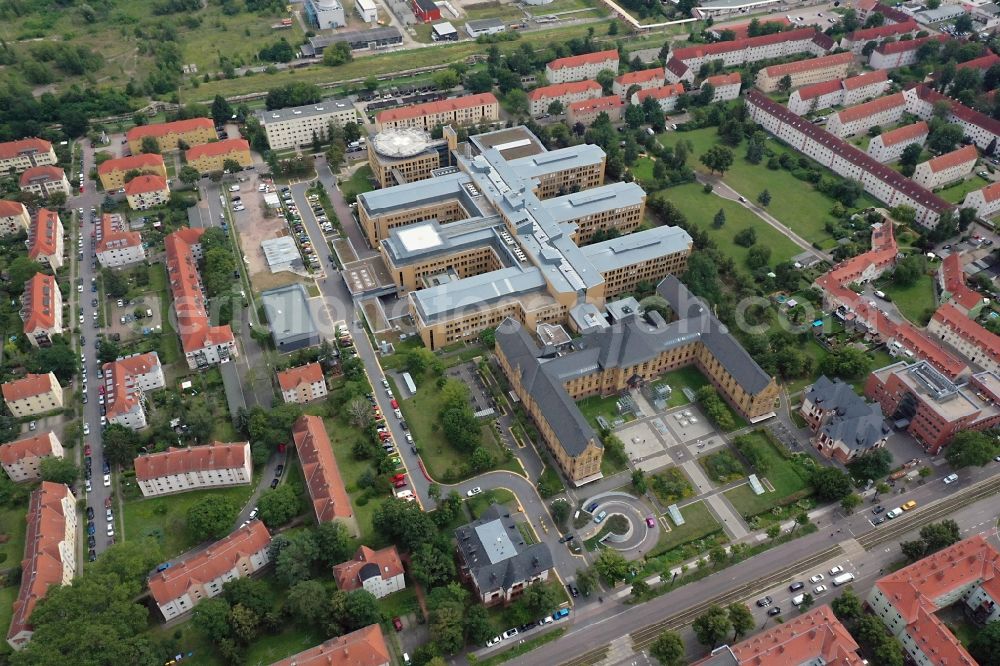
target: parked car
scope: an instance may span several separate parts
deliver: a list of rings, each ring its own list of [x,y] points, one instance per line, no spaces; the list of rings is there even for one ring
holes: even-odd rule
[[[776,606],[771,608],[767,611],[767,615],[770,616],[776,616],[780,614],[782,609],[780,607]]]
[[[773,600],[770,596],[766,596],[756,601],[756,605],[761,608],[769,606],[772,604]]]
[[[788,586],[789,592],[794,592],[803,589],[805,585],[801,582],[795,582]]]
[[[467,492],[467,497],[472,497],[477,495],[481,493],[482,491],[481,487],[474,487]]]
[[[502,633],[502,639],[508,639],[513,637],[518,634],[518,628],[512,628]]]

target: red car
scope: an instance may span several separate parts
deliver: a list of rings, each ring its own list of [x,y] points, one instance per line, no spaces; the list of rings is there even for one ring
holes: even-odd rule
[[[392,477],[392,481],[395,482],[405,479],[405,474],[401,473],[397,474]]]
[[[407,484],[405,480],[395,481],[394,486],[396,488],[402,488],[406,486],[407,486]]]
[[[394,409],[398,409],[399,406],[396,400],[392,398],[391,403],[391,407]]]
[[[87,443],[84,448],[84,455],[86,456],[90,456],[91,454],[91,446]]]
[[[391,435],[388,433],[380,433],[379,435],[381,440],[384,441],[391,439]]]
[[[403,627],[400,617],[395,617],[392,619],[392,623],[396,631],[398,632],[402,631]]]

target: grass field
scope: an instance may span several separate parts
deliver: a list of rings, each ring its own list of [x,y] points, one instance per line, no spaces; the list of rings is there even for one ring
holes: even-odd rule
[[[755,440],[767,462],[767,471],[758,472],[759,477],[764,478],[774,487],[774,492],[766,492],[759,496],[754,494],[747,483],[724,493],[729,502],[745,516],[751,516],[767,511],[792,495],[809,490],[809,484],[803,477],[798,467],[782,456],[764,434],[756,431],[747,435]]]
[[[512,4],[501,4],[500,2],[490,3],[478,3],[473,8],[465,9],[466,20],[499,19],[507,22],[520,20],[524,18],[524,13],[516,6]],[[548,14],[548,7],[544,9]]]
[[[0,554],[4,555],[0,564],[0,570],[15,566],[23,559],[25,541],[27,505],[22,508],[8,508],[0,509],[0,523],[1,527],[0,534],[7,536],[8,540],[0,545]]]
[[[660,192],[684,213],[689,222],[703,228],[716,243],[720,251],[734,260],[738,266],[745,268],[748,248],[735,244],[733,239],[736,234],[747,228],[755,229],[757,237],[757,244],[770,247],[772,252],[770,262],[772,266],[789,259],[802,252],[801,248],[785,236],[762,220],[738,202],[723,199],[713,194],[705,194],[701,185],[690,183],[665,189]],[[713,219],[720,208],[725,212],[726,220],[725,225],[720,229],[713,227]]]
[[[616,404],[619,399],[618,394],[606,397],[594,396],[586,398],[577,402],[577,406],[594,428],[598,427],[597,417],[602,416],[610,423],[616,419],[621,418],[618,414]]]
[[[968,193],[983,188],[992,182],[977,175],[974,175],[967,179],[943,189],[936,191],[936,194],[943,199],[951,203],[960,204]]]
[[[723,530],[721,524],[717,521],[703,501],[697,501],[680,508],[680,512],[685,520],[684,525],[676,526],[667,514],[661,521],[669,524],[672,529],[668,532],[664,530],[654,549],[655,552],[663,552]]]
[[[343,195],[346,199],[350,200],[352,196],[371,191],[373,188],[371,181],[373,174],[370,166],[364,165],[356,170],[349,179],[340,183],[339,187]]]
[[[342,479],[344,480],[361,534],[361,541],[367,545],[374,547],[386,546],[373,528],[373,516],[375,509],[390,497],[387,495],[375,499],[359,500],[362,496],[367,496],[366,491],[357,487],[356,481],[365,471],[374,468],[372,460],[358,460],[352,453],[352,446],[365,436],[362,432],[342,418],[325,418],[324,423],[329,437]]]
[[[741,460],[735,456],[733,452],[728,449],[723,449],[699,458],[698,462],[710,480],[717,484],[724,485],[746,476],[746,470]]]
[[[13,611],[12,606],[18,595],[19,587],[15,586],[9,586],[0,588],[0,629],[6,637],[11,621]],[[0,654],[3,654],[5,650],[0,647]],[[9,649],[5,644],[4,648]]]
[[[903,315],[912,322],[921,326],[927,323],[925,314],[936,306],[934,287],[934,279],[928,274],[922,274],[914,284],[908,287],[897,287],[890,281],[883,288]]]

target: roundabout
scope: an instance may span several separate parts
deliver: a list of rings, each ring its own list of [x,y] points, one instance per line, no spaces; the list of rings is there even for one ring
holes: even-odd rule
[[[658,540],[662,529],[654,514],[645,503],[630,494],[619,492],[608,492],[588,498],[584,505],[586,509],[581,514],[595,516],[587,524],[577,530],[577,538],[586,541],[600,535],[602,545],[619,552],[628,559],[637,559],[651,550]],[[606,516],[598,523],[593,520],[603,512]],[[653,527],[648,526],[647,517],[653,517]]]

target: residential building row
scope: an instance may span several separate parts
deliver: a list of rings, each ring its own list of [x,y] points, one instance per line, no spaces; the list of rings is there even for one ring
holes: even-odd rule
[[[935,35],[914,39],[895,42],[883,42],[872,52],[869,58],[869,66],[877,70],[887,70],[911,65],[917,62],[919,49],[926,43],[931,41],[943,43],[950,39],[945,35]]]
[[[744,97],[747,109],[752,119],[763,126],[765,130],[839,175],[859,182],[867,193],[891,207],[905,205],[914,209],[917,223],[928,228],[935,227],[941,215],[955,208],[949,203],[835,135],[800,117],[758,91],[750,90]]]
[[[77,510],[75,497],[66,485],[44,481],[31,493],[26,520],[27,524],[24,555],[20,564],[22,573],[19,591],[13,606],[7,642],[16,651],[24,649],[31,640],[33,633],[31,618],[36,606],[45,596],[51,587],[70,584],[76,573],[76,558]]]
[[[566,110],[567,122],[572,125],[578,122],[588,126],[595,122],[601,113],[605,113],[611,122],[619,122],[622,118],[623,109],[625,105],[621,98],[615,95],[593,98],[570,103]]]
[[[898,41],[903,37],[914,38],[922,29],[913,19],[900,23],[891,23],[876,27],[863,28],[843,37],[840,42],[840,47],[850,51],[856,57],[861,56],[864,48],[867,44],[875,42],[876,46],[891,38]]]
[[[19,183],[19,190],[43,198],[48,198],[55,194],[71,195],[71,191],[69,182],[63,169],[56,166],[49,166],[34,166],[27,169],[20,174]]]
[[[64,397],[63,390],[54,373],[50,372],[46,374],[28,374],[21,378],[9,381],[0,386],[5,403],[12,416],[20,419],[47,413],[56,410],[61,410],[64,406]]]
[[[591,100],[601,97],[603,94],[601,85],[594,80],[583,80],[549,85],[534,89],[528,95],[530,115],[537,117],[547,112],[552,103],[559,102],[564,108],[575,102]]]
[[[167,277],[173,298],[177,322],[177,330],[189,369],[199,369],[230,360],[239,354],[233,332],[229,325],[217,326],[210,325],[206,307],[207,299],[198,269],[198,262],[202,255],[200,239],[205,229],[182,228],[165,237]]]
[[[213,122],[210,118],[193,118],[169,122],[136,126],[126,132],[126,139],[130,152],[134,155],[141,152],[143,139],[148,138],[155,139],[160,152],[168,152],[181,149],[182,145],[193,146],[207,143],[218,139]]]
[[[39,138],[33,137],[0,143],[0,173],[9,175],[21,173],[33,167],[44,166],[55,166],[57,162],[57,157],[51,142]]]
[[[302,415],[295,421],[292,431],[292,437],[300,462],[313,509],[314,514],[318,523],[338,521],[344,524],[352,534],[357,535],[358,530],[351,503],[332,450],[332,446],[322,418],[310,415]]]
[[[49,458],[64,458],[64,451],[59,440],[53,431],[39,432],[18,440],[0,445],[0,464],[11,480],[15,482],[33,481],[41,478],[40,461]]]
[[[239,528],[228,536],[197,553],[150,577],[148,583],[150,593],[164,620],[169,620],[192,611],[201,601],[220,595],[225,582],[252,575],[270,562],[271,535],[261,521],[253,520]]]
[[[95,250],[98,261],[103,268],[118,268],[145,261],[146,257],[145,247],[139,232],[127,230],[128,219],[120,215],[104,213],[101,217],[95,236]]]
[[[41,273],[37,273],[28,280],[22,295],[20,315],[24,322],[23,333],[34,347],[46,347],[51,345],[53,336],[63,332],[63,319],[62,296],[54,276]]]
[[[63,266],[65,249],[64,240],[64,228],[57,211],[41,208],[36,213],[29,230],[28,247],[28,258],[47,266],[55,273]]]
[[[978,160],[978,151],[974,145],[967,145],[955,150],[938,156],[917,165],[912,177],[914,181],[928,189],[936,189],[963,179],[973,171]]]
[[[602,51],[578,55],[555,59],[547,64],[545,70],[545,79],[551,84],[558,84],[593,79],[602,71],[609,71],[613,74],[617,75],[619,67],[619,54],[616,48]]]
[[[646,98],[652,98],[657,102],[663,112],[667,113],[675,109],[679,100],[686,92],[683,84],[677,83],[672,83],[661,87],[641,90],[633,94],[631,99],[631,103],[637,105],[641,105]]]
[[[21,202],[6,200],[0,200],[0,236],[5,236],[27,231],[31,222],[31,218],[26,207]]]
[[[328,394],[327,387],[322,367],[319,363],[315,362],[277,372],[277,379],[284,403],[306,404],[324,397]]]
[[[974,290],[968,287],[965,280],[965,275],[961,253],[953,252],[942,260],[937,272],[938,292],[939,303],[948,303],[958,309],[967,317],[976,317],[985,303],[985,299]]]
[[[457,98],[448,99],[381,111],[376,116],[376,129],[380,132],[385,129],[415,128],[427,131],[433,130],[437,126],[452,125],[472,125],[484,122],[491,123],[499,120],[499,102],[492,93],[480,93]]]
[[[1000,182],[995,182],[985,187],[968,193],[962,203],[962,208],[971,208],[977,211],[977,216],[981,219],[986,220],[995,216],[1000,212]]]
[[[148,425],[146,392],[165,387],[165,378],[157,352],[150,352],[143,354],[138,354],[116,360],[103,365],[107,423],[117,424],[133,430],[140,430]]]
[[[249,442],[225,443],[213,442],[206,445],[182,448],[169,447],[166,451],[139,456],[134,461],[136,482],[145,497],[160,496],[193,490],[249,484],[252,480],[253,468]]]
[[[226,162],[231,161],[236,163],[242,168],[247,168],[253,165],[249,142],[241,138],[231,138],[191,147],[185,154],[186,163],[203,175],[211,173],[224,171]]]
[[[687,76],[689,71],[694,75],[702,65],[720,59],[726,68],[734,67],[763,60],[785,58],[795,55],[823,56],[834,48],[834,42],[830,37],[811,27],[782,32],[743,39],[675,48],[672,47],[668,58],[668,71],[667,78],[677,77],[678,81]],[[672,60],[678,61],[683,67],[669,65]]]
[[[784,78],[788,77],[790,83],[789,88],[798,88],[804,86],[828,81],[845,79],[854,66],[854,56],[848,53],[838,53],[761,68],[757,74],[755,81],[756,87],[764,92],[773,92],[777,90]]]
[[[357,122],[357,115],[353,103],[347,99],[327,99],[315,104],[259,111],[255,114],[267,137],[268,143],[272,150],[284,150],[312,144],[314,135],[322,140],[328,136],[331,126],[343,128],[347,123]]]
[[[852,386],[838,379],[832,380],[823,375],[803,393],[803,401],[799,411],[813,433],[813,445],[825,457],[846,463],[874,449],[884,447],[891,431],[878,404],[869,403],[856,394]]]
[[[943,303],[935,312],[927,326],[927,332],[937,337],[951,346],[967,361],[990,372],[1000,375],[1000,337],[992,333],[972,319],[959,309],[950,303]]]
[[[1000,143],[1000,121],[972,109],[934,90],[930,86],[920,83],[904,90],[907,100],[908,111],[924,120],[928,120],[935,115],[935,107],[939,102],[948,106],[947,121],[962,126],[965,135],[971,138],[980,150],[987,150],[991,144]]]
[[[713,86],[714,94],[711,103],[732,100],[738,98],[742,85],[742,77],[739,72],[728,73],[710,76],[703,80],[699,88],[702,89],[707,85]]]
[[[613,84],[613,94],[623,101],[628,97],[628,93],[635,85],[641,90],[665,86],[665,68],[659,67],[626,73],[615,78]]]
[[[872,128],[897,124],[902,118],[907,109],[905,96],[900,92],[871,100],[845,109],[829,116],[825,130],[839,138],[842,138],[865,133]]]
[[[126,177],[146,174],[159,176],[165,180],[168,176],[162,156],[156,153],[140,153],[132,155],[107,160],[98,165],[97,170],[99,179],[104,190],[111,192],[123,188],[126,183]]]
[[[917,122],[884,132],[871,139],[866,152],[872,157],[883,164],[896,161],[901,157],[906,147],[912,144],[923,146],[929,134],[929,127],[925,121],[917,121]]]
[[[845,78],[807,85],[793,91],[789,98],[787,106],[789,110],[800,116],[809,113],[837,106],[848,107],[881,96],[887,92],[891,85],[886,71],[869,72]]]

